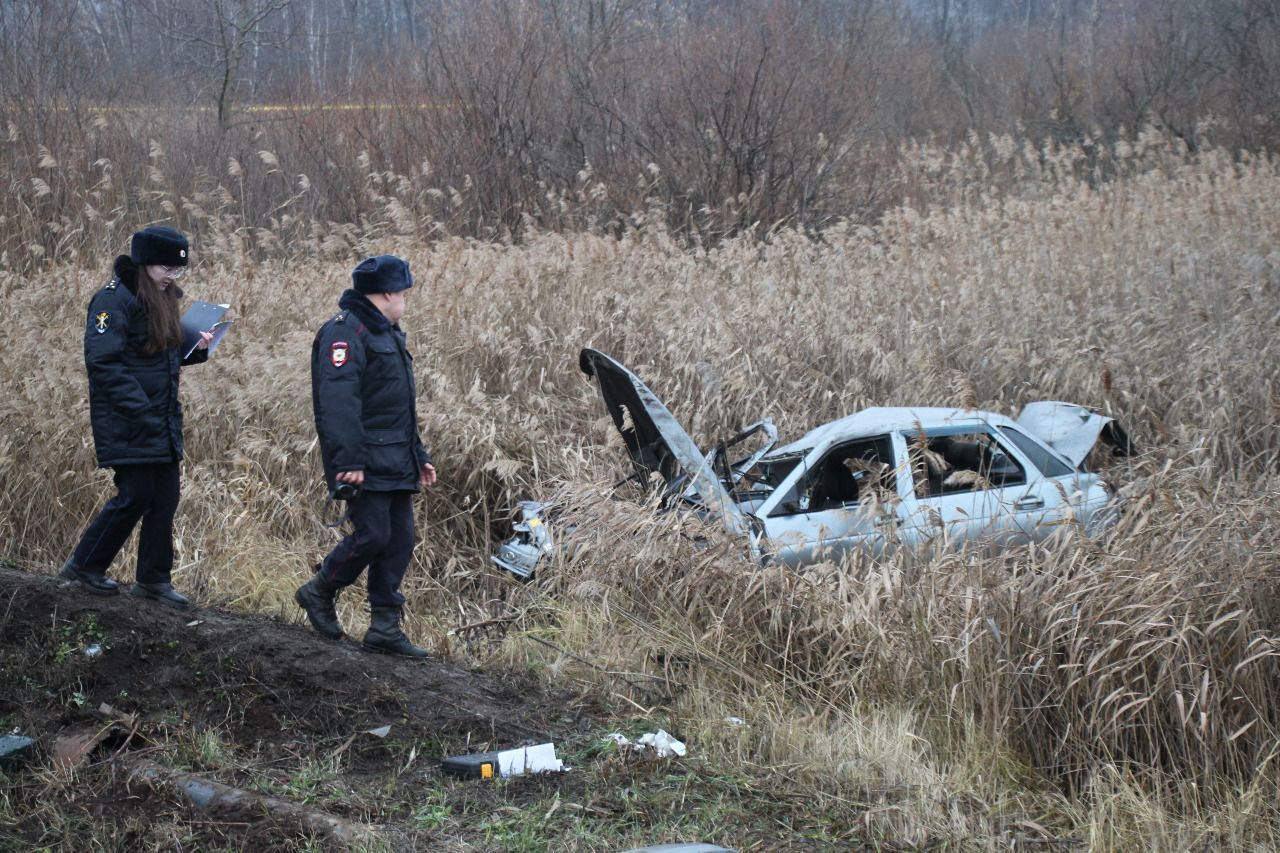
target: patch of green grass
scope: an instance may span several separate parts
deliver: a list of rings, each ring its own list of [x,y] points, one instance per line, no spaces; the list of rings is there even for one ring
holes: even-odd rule
[[[450,805],[448,791],[442,788],[432,788],[422,795],[412,813],[412,820],[415,826],[422,829],[437,829],[449,823],[452,818],[452,809]]]
[[[65,665],[69,661],[74,649],[70,642],[63,640],[58,642],[53,654],[54,665],[61,667]]]
[[[556,745],[557,754],[565,764],[571,767],[582,767],[604,756],[617,755],[618,746],[611,740],[607,739],[606,735],[612,732],[620,732],[635,741],[643,731],[655,730],[651,728],[643,728],[644,722],[637,722],[630,725],[625,720],[609,726],[593,730],[580,736],[568,739]]]
[[[292,771],[273,771],[272,776],[259,776],[251,786],[261,792],[289,798],[303,804],[311,804],[327,802],[344,802],[351,797],[341,785],[341,774],[336,761],[329,759],[305,759]]]
[[[486,819],[479,822],[476,827],[487,842],[501,845],[501,849],[513,851],[529,851],[549,849],[547,834],[542,822],[537,815],[526,809],[522,809],[511,806],[503,806]]]
[[[222,769],[230,767],[235,763],[235,746],[231,743],[217,729],[207,728],[192,730],[183,727],[179,721],[173,721],[169,724],[178,732],[176,746],[171,759],[172,766],[179,767]]]
[[[75,655],[80,654],[88,647],[95,644],[104,645],[107,638],[104,630],[99,624],[95,615],[90,614],[74,623],[67,623],[57,626],[54,630],[52,659],[55,666],[61,667],[67,665]]]
[[[78,708],[84,708],[89,702],[89,696],[87,691],[84,687],[81,679],[76,678],[76,688],[71,694],[69,703]]]

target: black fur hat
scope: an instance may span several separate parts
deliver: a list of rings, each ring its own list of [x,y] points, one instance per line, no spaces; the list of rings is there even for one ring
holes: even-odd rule
[[[383,255],[364,259],[352,272],[353,287],[359,292],[363,294],[400,291],[412,287],[413,280],[408,263],[399,257],[388,255]]]
[[[187,238],[175,229],[163,226],[149,226],[132,235],[130,257],[136,265],[187,266],[189,259],[189,244]]]

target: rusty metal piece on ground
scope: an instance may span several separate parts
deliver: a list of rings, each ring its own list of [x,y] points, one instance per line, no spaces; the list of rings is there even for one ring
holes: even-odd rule
[[[94,730],[76,730],[61,734],[54,741],[52,752],[54,766],[61,770],[67,771],[75,769],[83,765],[109,732],[112,726],[108,725]]]

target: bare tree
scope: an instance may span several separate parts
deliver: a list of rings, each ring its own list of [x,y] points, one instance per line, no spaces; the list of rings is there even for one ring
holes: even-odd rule
[[[247,54],[262,36],[261,27],[272,16],[288,7],[292,0],[213,0],[199,7],[209,16],[205,18],[194,8],[183,26],[191,28],[182,35],[188,43],[206,49],[213,73],[213,87],[219,126],[225,130],[231,126],[240,87],[243,80],[242,68]]]

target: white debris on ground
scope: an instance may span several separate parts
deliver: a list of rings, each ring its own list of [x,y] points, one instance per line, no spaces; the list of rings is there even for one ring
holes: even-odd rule
[[[499,751],[497,757],[500,775],[506,777],[551,772],[561,772],[566,769],[561,761],[556,755],[553,742],[537,745]]]
[[[674,756],[683,757],[687,754],[687,748],[685,744],[673,737],[664,730],[660,729],[656,732],[650,732],[642,735],[638,741],[634,743],[620,733],[611,733],[604,738],[618,744],[619,749],[628,749],[641,752],[652,750],[658,757],[666,758]]]

